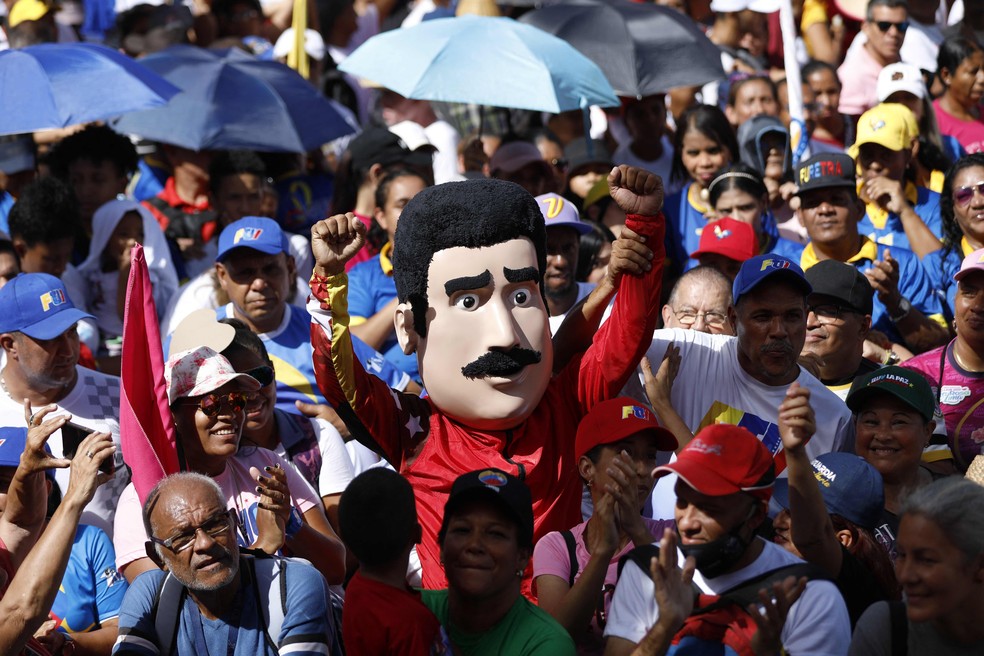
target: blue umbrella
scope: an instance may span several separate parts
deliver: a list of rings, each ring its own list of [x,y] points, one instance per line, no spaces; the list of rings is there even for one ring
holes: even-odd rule
[[[506,18],[464,16],[426,21],[414,27],[385,32],[370,39],[347,58],[339,68],[347,73],[372,81],[409,98],[526,109],[556,113],[594,105],[617,106],[619,101],[599,68],[567,43],[539,29]]]
[[[104,46],[77,43],[73,44],[44,44],[0,52],[0,135],[24,133],[102,120],[135,110],[161,106],[179,91],[177,87],[123,54]]]
[[[272,152],[304,152],[357,130],[357,125],[345,109],[320,95],[312,85],[294,71],[280,63],[258,60],[238,50],[214,51],[188,46],[175,46],[140,60],[144,65],[182,89],[165,107],[126,114],[112,124],[117,131],[195,150],[224,149],[249,149]]]

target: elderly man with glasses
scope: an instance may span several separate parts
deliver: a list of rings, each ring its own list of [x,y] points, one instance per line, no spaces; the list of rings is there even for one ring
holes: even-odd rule
[[[233,655],[328,654],[333,634],[328,619],[328,591],[324,579],[307,562],[276,558],[258,558],[241,552],[236,539],[236,514],[228,509],[223,492],[210,477],[188,472],[167,476],[151,491],[143,507],[143,520],[148,536],[147,553],[160,568],[142,573],[128,590],[121,613],[120,632],[113,654],[175,654],[179,656],[223,653]]]

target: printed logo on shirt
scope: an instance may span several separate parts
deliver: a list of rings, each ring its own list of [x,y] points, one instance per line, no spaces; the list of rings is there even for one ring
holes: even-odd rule
[[[773,456],[777,474],[785,469],[785,458],[782,449],[782,443],[777,424],[765,420],[752,413],[730,406],[722,401],[715,401],[711,406],[699,424],[695,432],[707,426],[714,424],[728,424],[742,427],[748,430],[760,440]]]
[[[940,393],[940,401],[941,405],[957,405],[967,398],[971,395],[971,391],[967,386],[951,385],[944,385]]]
[[[43,311],[46,312],[53,307],[56,307],[66,302],[66,298],[63,291],[60,289],[52,289],[39,297],[42,304]]]
[[[260,238],[263,231],[263,228],[248,227],[244,227],[237,230],[234,236],[233,243],[237,244],[242,241],[254,241]]]

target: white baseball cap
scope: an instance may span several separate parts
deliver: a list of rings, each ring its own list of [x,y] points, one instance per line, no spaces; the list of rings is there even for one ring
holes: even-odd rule
[[[904,91],[912,94],[921,99],[926,98],[926,87],[920,69],[910,64],[900,62],[887,65],[879,73],[876,89],[877,97],[880,102],[885,102],[894,92]]]

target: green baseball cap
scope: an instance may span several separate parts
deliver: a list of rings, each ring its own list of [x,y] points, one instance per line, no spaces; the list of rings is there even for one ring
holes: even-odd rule
[[[846,399],[847,406],[855,413],[859,412],[863,404],[874,394],[881,392],[891,394],[916,411],[927,421],[933,420],[935,409],[935,397],[927,380],[919,373],[912,370],[896,366],[886,366],[855,380]]]

